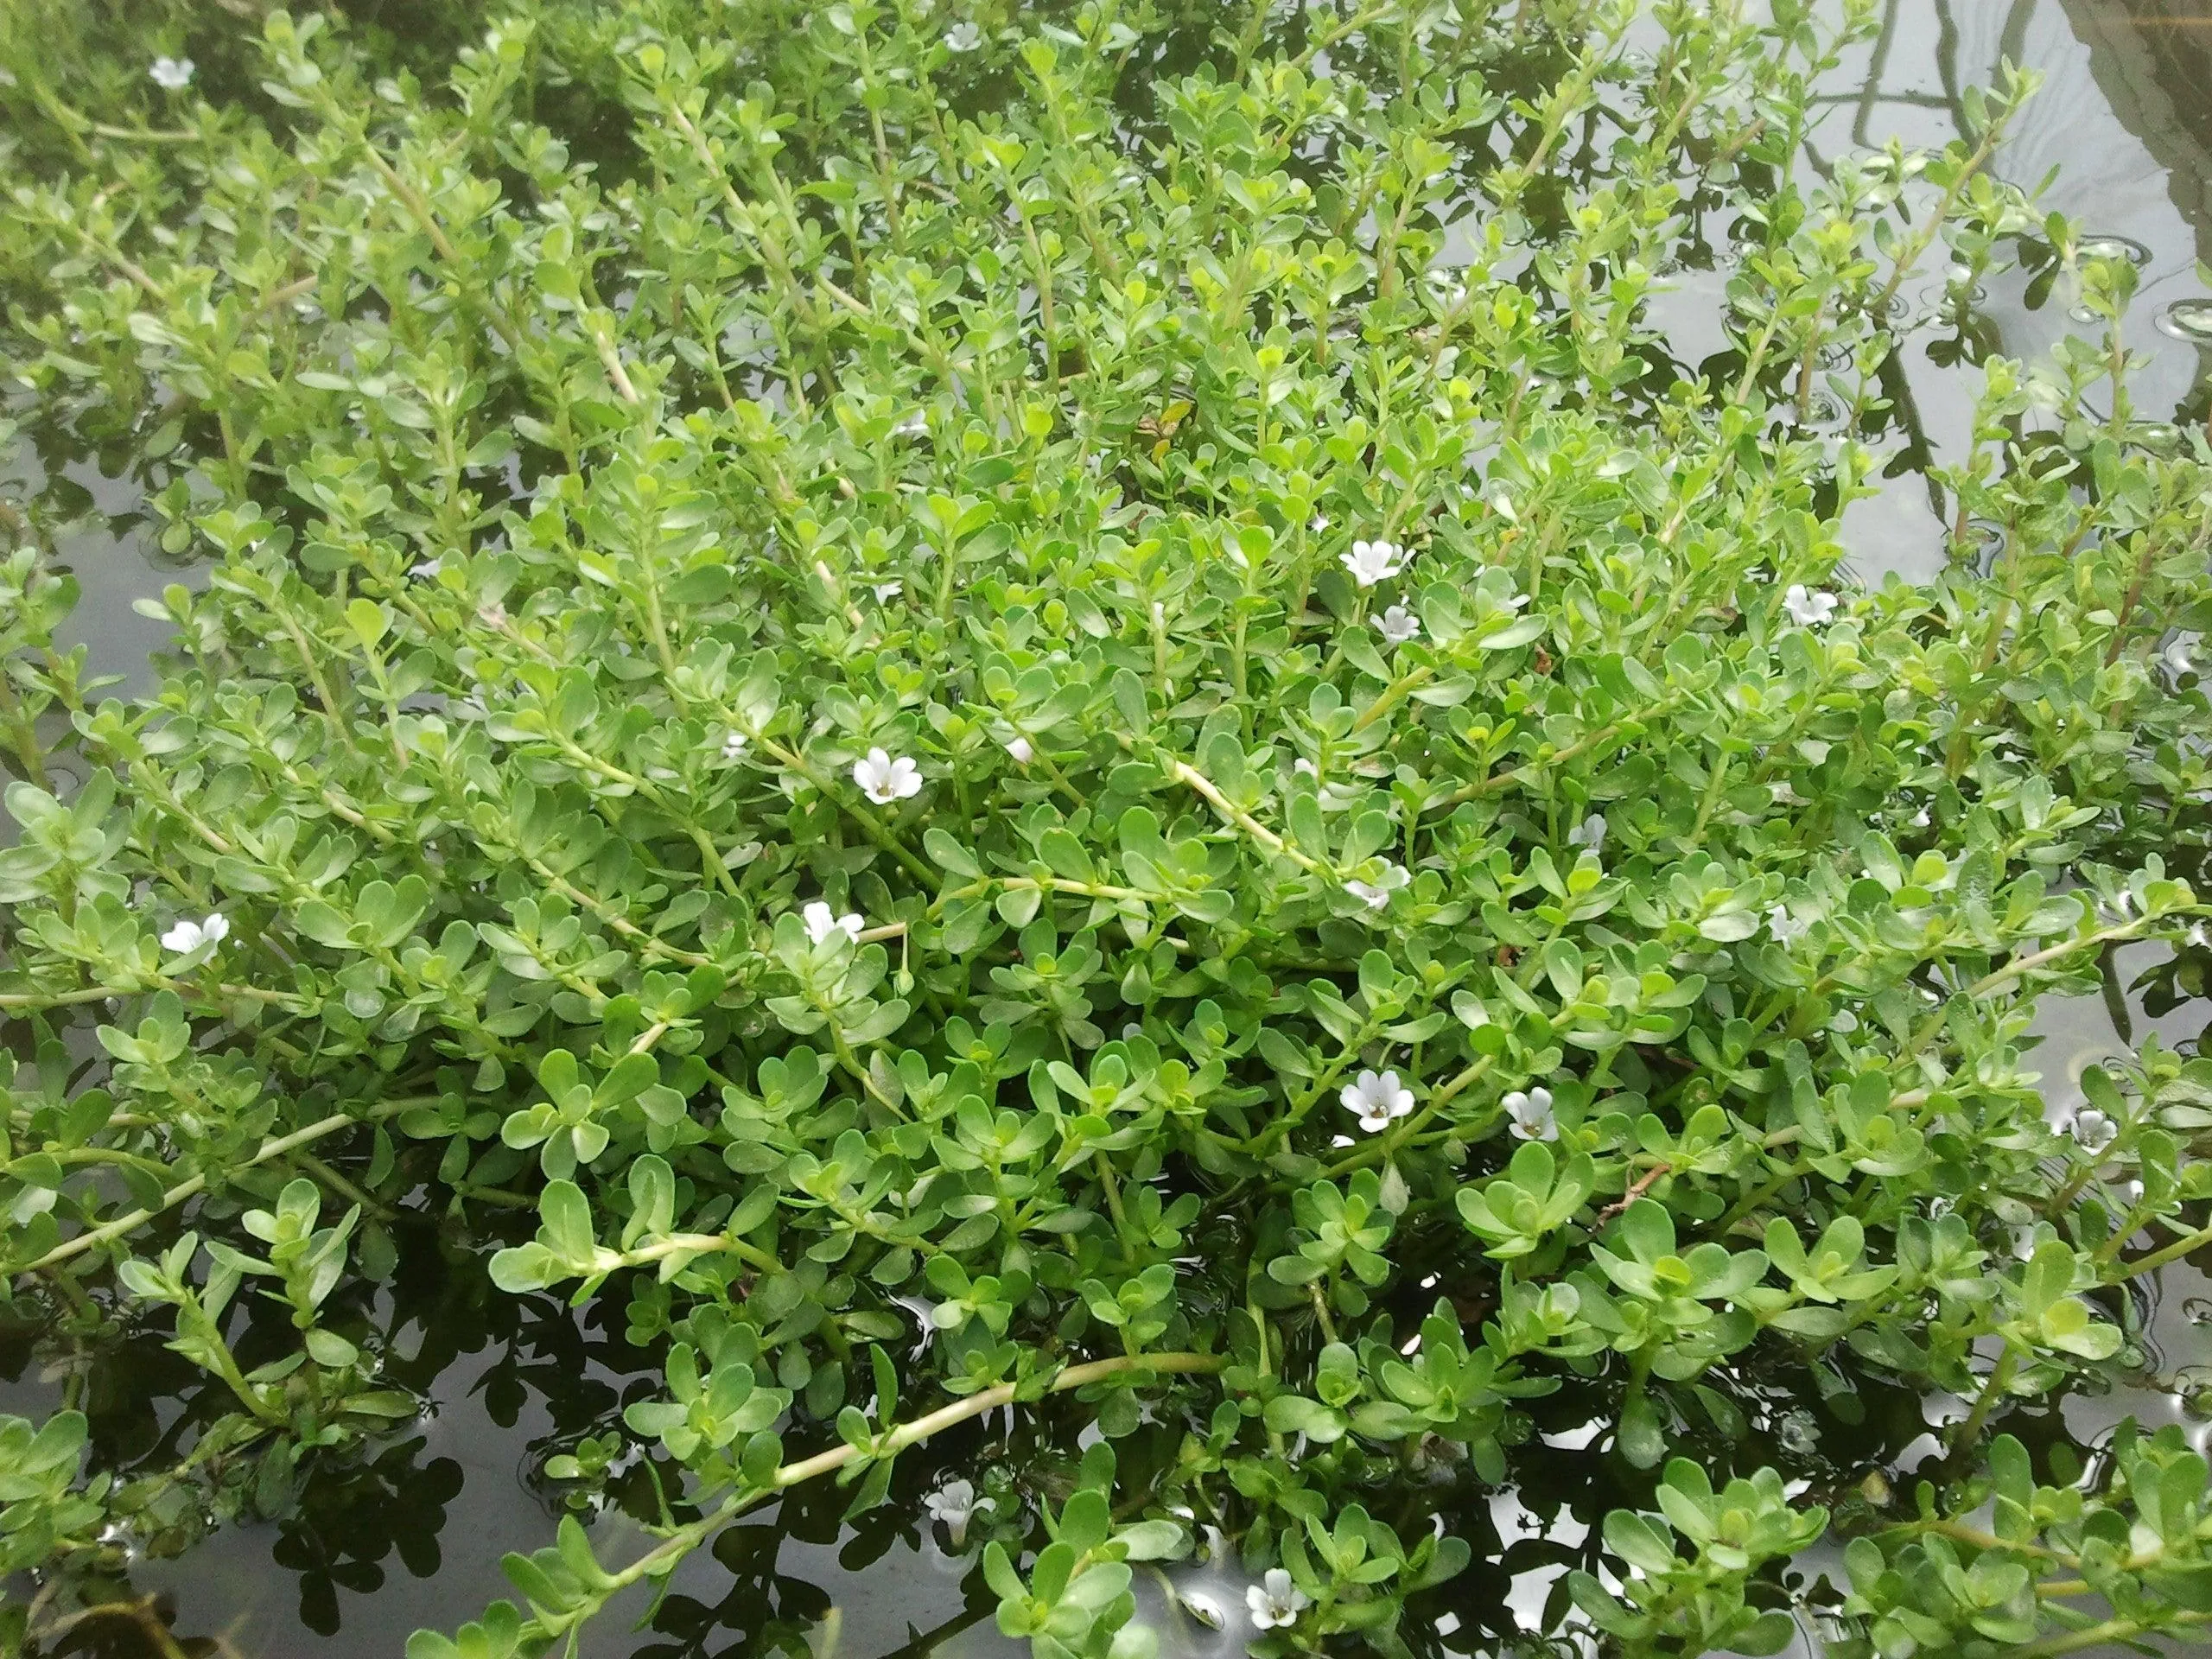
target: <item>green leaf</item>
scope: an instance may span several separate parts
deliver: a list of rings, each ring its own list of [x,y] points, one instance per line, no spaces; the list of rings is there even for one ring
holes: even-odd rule
[[[1606,1548],[1630,1565],[1648,1574],[1658,1575],[1671,1572],[1678,1562],[1671,1542],[1643,1516],[1626,1510],[1614,1510],[1606,1515],[1602,1531]]]
[[[1263,1414],[1267,1427],[1274,1433],[1303,1434],[1318,1443],[1327,1444],[1343,1438],[1349,1426],[1342,1414],[1315,1401],[1292,1395],[1281,1395],[1268,1401]]]
[[[1618,1433],[1618,1443],[1624,1456],[1636,1468],[1655,1467],[1666,1452],[1665,1439],[1657,1408],[1647,1393],[1632,1392],[1624,1402]]]
[[[950,873],[972,880],[982,876],[982,868],[972,854],[944,829],[933,826],[924,832],[924,847],[931,860]]]
[[[580,1270],[592,1261],[596,1249],[590,1206],[582,1190],[570,1180],[556,1179],[549,1182],[540,1196],[541,1240],[558,1260]]]
[[[364,648],[372,651],[385,637],[390,624],[390,618],[384,607],[365,598],[356,598],[347,604],[345,613],[347,626]]]

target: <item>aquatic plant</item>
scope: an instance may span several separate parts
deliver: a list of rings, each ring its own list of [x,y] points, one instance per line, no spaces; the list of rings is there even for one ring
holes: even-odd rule
[[[659,1382],[551,1471],[584,1494],[633,1452],[653,1471],[653,1548],[603,1560],[578,1519],[506,1567],[519,1599],[414,1657],[541,1652],[779,1493],[834,1478],[858,1516],[885,1502],[900,1454],[1002,1408],[1096,1427],[1053,1478],[943,1486],[929,1509],[1042,1659],[1144,1653],[1131,1565],[1233,1554],[1261,1655],[1360,1640],[1397,1655],[1470,1552],[1424,1521],[1433,1483],[1509,1484],[1538,1395],[1582,1401],[1653,1507],[1617,1511],[1551,1618],[1628,1653],[1771,1652],[1818,1614],[1838,1654],[2060,1653],[2212,1620],[2206,1462],[2174,1428],[2126,1435],[2088,1472],[2005,1432],[2021,1402],[2124,1374],[2141,1334],[2130,1284],[2205,1243],[2212,1070],[2156,1046],[2084,1080],[2097,1119],[2049,1120],[2027,1039],[2037,997],[2092,988],[2119,945],[2189,939],[2206,796],[2207,701],[2176,640],[2212,619],[2212,454],[2136,423],[2122,321],[2133,277],[1989,166],[2031,76],[1977,96],[1958,144],[1805,162],[1808,86],[1866,13],[1576,0],[1232,12],[1211,61],[1126,92],[1160,18],[1148,7],[741,6],[508,5],[435,83],[366,51],[323,15],[270,12],[257,39],[168,38],[117,105],[73,98],[65,38],[8,36],[17,180],[0,225],[13,373],[48,408],[146,459],[164,546],[209,563],[158,601],[176,645],[149,696],[115,696],[60,639],[73,595],[32,519],[10,523],[1,727],[17,839],[0,856],[0,1005],[27,1038],[7,1087],[0,1264],[16,1313],[80,1334],[152,1319],[226,1402],[178,1468],[125,1484],[86,1464],[81,1414],[0,1424],[0,1566],[47,1575],[5,1630],[33,1641],[124,1571],[118,1540],[268,1511],[308,1471],[410,1419],[352,1299],[391,1269],[395,1211],[426,1209],[496,1237],[495,1283],[615,1307]],[[1854,579],[1840,521],[1887,464],[1899,298],[1938,248],[1975,276],[2024,267],[2104,321],[2046,364],[1985,360],[1972,450],[1937,470],[1956,556],[1930,585]],[[1775,1377],[1839,1414],[1870,1376],[1961,1402],[1916,1494],[1784,1478],[1809,1418],[1776,1430]],[[1718,364],[1677,365],[1649,306],[1705,223],[1733,229]],[[233,1347],[244,1292],[279,1306],[297,1341],[250,1367]],[[1785,1583],[1786,1564],[1840,1535],[1848,1583]]]

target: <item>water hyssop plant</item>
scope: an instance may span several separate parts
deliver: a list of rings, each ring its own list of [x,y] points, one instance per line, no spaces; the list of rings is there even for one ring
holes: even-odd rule
[[[547,1468],[582,1515],[605,1497],[657,1536],[618,1552],[571,1515],[479,1624],[412,1641],[413,1659],[563,1651],[610,1602],[634,1615],[737,1516],[817,1482],[874,1510],[933,1437],[988,1417],[1059,1425],[1061,1454],[938,1483],[918,1525],[978,1560],[1003,1630],[1044,1659],[1141,1659],[1136,1564],[1236,1562],[1252,1651],[1431,1650],[1469,1544],[1430,1523],[1442,1491],[1510,1488],[1544,1395],[1592,1424],[1624,1497],[1548,1604],[1548,1638],[1612,1654],[1771,1653],[1804,1621],[1836,1656],[2053,1655],[2212,1624],[2212,1491],[2182,1427],[2125,1427],[2089,1465],[2016,1430],[2023,1410],[2141,1365],[2145,1276],[2210,1242],[2212,1068],[2155,1044],[2083,1079],[2090,1110],[2047,1112],[2029,1029],[2038,997],[2098,988],[2119,946],[2157,940],[2201,977],[2209,709],[2187,642],[2212,621],[2212,452],[2136,415],[2124,322],[2134,277],[1992,164],[2031,75],[1974,95],[1958,143],[1808,159],[1812,84],[1866,28],[1868,5],[1549,0],[1225,9],[1179,64],[1154,0],[1039,6],[518,0],[473,18],[464,47],[372,41],[320,11],[95,32],[42,2],[0,22],[5,356],[20,396],[143,471],[155,534],[207,575],[147,602],[175,632],[151,690],[124,696],[65,640],[75,590],[37,513],[0,513],[0,720],[15,838],[0,857],[0,1007],[16,1055],[0,1096],[0,1276],[58,1355],[151,1322],[206,1388],[174,1466],[121,1475],[88,1454],[82,1404],[0,1427],[0,1640],[43,1650],[130,1591],[137,1551],[176,1552],[415,1421],[366,1313],[411,1215],[504,1243],[491,1279],[606,1312],[657,1375]],[[1923,586],[1847,569],[1842,513],[1902,466],[1896,355],[2001,272],[2093,321],[2045,361],[1980,360],[1970,445],[1929,474],[1953,531],[1949,567]],[[1916,1480],[1812,1480],[1813,1406],[1846,1419],[1877,1382],[1943,1408]],[[1701,302],[1719,355],[1677,363],[1653,302]],[[290,1334],[242,1357],[256,1301]],[[1912,297],[1951,264],[1932,321]]]

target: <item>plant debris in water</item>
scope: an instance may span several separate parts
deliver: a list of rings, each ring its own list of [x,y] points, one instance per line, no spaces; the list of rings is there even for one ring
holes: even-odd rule
[[[1990,170],[2033,77],[2009,71],[1948,149],[1803,161],[1808,92],[1870,13],[1580,0],[1234,12],[1204,62],[1116,103],[1166,26],[1149,6],[504,7],[442,66],[320,14],[269,13],[257,38],[145,31],[146,62],[25,23],[8,33],[7,359],[41,406],[143,459],[164,546],[208,560],[208,585],[161,597],[176,645],[151,696],[118,701],[56,637],[75,595],[36,517],[8,510],[1,718],[16,840],[0,857],[0,1006],[11,1021],[0,1258],[13,1315],[63,1352],[150,1325],[202,1386],[169,1465],[123,1473],[89,1456],[84,1403],[0,1425],[0,1637],[44,1651],[89,1617],[149,1617],[129,1582],[142,1543],[176,1551],[396,1442],[421,1408],[367,1313],[408,1211],[496,1235],[496,1296],[566,1296],[625,1329],[646,1383],[544,1466],[578,1511],[620,1501],[658,1537],[609,1556],[572,1514],[478,1624],[413,1638],[413,1659],[565,1649],[624,1590],[647,1596],[755,1505],[831,1488],[849,1519],[885,1506],[901,1454],[992,1412],[1083,1423],[1081,1455],[940,1482],[919,1524],[978,1561],[1001,1629],[1046,1659],[1143,1659],[1133,1564],[1233,1560],[1249,1587],[1209,1609],[1262,1654],[1418,1645],[1471,1546],[1427,1517],[1530,1466],[1538,1410],[1592,1424],[1627,1499],[1547,1608],[1548,1637],[1626,1654],[1770,1653],[1815,1619],[1834,1655],[2057,1654],[2212,1623],[2207,1463],[2180,1427],[2122,1427],[2094,1465],[2010,1431],[2056,1391],[2107,1387],[2143,1363],[2143,1280],[2210,1240],[2212,1071],[2148,1040],[2052,1122],[2028,1051],[2037,998],[2094,990],[2115,948],[2154,940],[2196,954],[2209,708],[2183,639],[2212,624],[2212,463],[2202,433],[2138,425],[2123,322],[2136,269]],[[2092,328],[2042,364],[1985,359],[1971,448],[1933,473],[1957,526],[1940,580],[1868,590],[1845,573],[1838,521],[1885,467],[1901,287],[1947,260],[1960,296],[2008,265],[2063,274]],[[1678,378],[1647,311],[1691,212],[1736,219],[1726,373]],[[1821,1429],[1885,1388],[1956,1402],[1920,1481],[1813,1484]]]

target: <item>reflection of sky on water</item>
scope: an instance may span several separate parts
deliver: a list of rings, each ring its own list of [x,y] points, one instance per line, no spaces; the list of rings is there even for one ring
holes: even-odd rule
[[[2195,262],[2212,258],[2212,211],[2205,201],[2212,160],[2173,118],[2170,93],[2152,79],[2152,63],[2117,0],[1887,0],[1881,34],[1850,50],[1829,83],[1825,114],[1808,145],[1815,165],[1857,147],[1942,145],[1961,131],[1963,90],[1993,83],[2005,58],[2039,67],[2046,78],[1994,164],[2003,178],[2031,188],[2060,169],[2041,202],[2079,220],[2089,234],[2126,237],[2150,251],[2127,327],[2132,347],[2147,359],[2133,386],[2139,418],[2166,419],[2202,379],[2212,355],[2160,332],[2154,321],[2171,303],[2204,296]],[[1889,570],[1918,581],[1942,567],[1948,531],[1920,479],[1906,474],[1847,512],[1844,538],[1860,578],[1878,582]],[[1901,413],[1908,427],[1926,435],[1940,462],[1960,455],[1972,413],[1974,379],[1930,362],[1924,336],[1902,346],[1910,397]],[[1979,308],[1993,323],[2003,355],[2035,361],[2066,332],[2084,333],[2059,293],[2031,311],[2018,274],[1995,275]],[[1694,365],[1726,347],[1714,310],[1723,274],[1686,273],[1682,294],[1654,308],[1677,359]],[[1940,241],[1900,293],[1918,315],[1941,293],[1947,257]],[[2164,159],[2115,111],[2113,93],[2131,116],[2154,121]],[[2193,10],[2212,35],[2212,9],[2202,0],[2171,0],[2165,10],[2177,17]]]
[[[2151,251],[2130,315],[2129,340],[2147,359],[2133,386],[2141,418],[2166,419],[2206,372],[2201,353],[2158,331],[2153,320],[2171,302],[2203,294],[2194,264],[2212,254],[2212,217],[2191,225],[2177,198],[2200,212],[2203,184],[2193,168],[2169,168],[2116,112],[2107,86],[2122,87],[2134,112],[2159,92],[2114,0],[1987,0],[1955,4],[1887,0],[1883,35],[1855,50],[1837,77],[1844,85],[1812,144],[1817,152],[1900,138],[1910,145],[1939,145],[1959,134],[1963,89],[1993,82],[2005,58],[2041,68],[2045,79],[1994,163],[2005,179],[2031,188],[2059,169],[2042,202],[2081,221],[2088,233],[2129,238]],[[1857,504],[1846,518],[1846,540],[1864,577],[1890,569],[1919,579],[1942,566],[1947,531],[1916,480],[1898,479],[1881,498]],[[2046,354],[2064,332],[2086,332],[2067,315],[2069,300],[2056,294],[2033,312],[2024,304],[2024,284],[2016,275],[1994,278],[1981,308],[1995,323],[2004,354],[2031,361]],[[1928,363],[1924,342],[1904,347],[1915,416],[1943,460],[1959,454],[1972,412],[1972,382]],[[1940,286],[1944,259],[1940,247],[1930,251],[1924,276],[1904,291],[1922,302]]]

